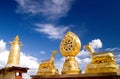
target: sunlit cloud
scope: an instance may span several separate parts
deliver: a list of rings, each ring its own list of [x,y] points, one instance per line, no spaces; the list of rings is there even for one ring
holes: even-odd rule
[[[65,59],[65,57],[62,57],[60,60],[55,62],[55,65],[58,70],[59,70],[59,74],[61,74],[62,69]]]
[[[42,54],[45,54],[45,51],[41,51],[38,53]]]
[[[107,48],[106,51],[118,51],[119,50],[120,52],[120,48],[114,47],[116,48]]]
[[[6,48],[6,43],[2,40],[0,40],[0,51],[4,51]]]
[[[91,41],[90,44],[92,44],[93,49],[97,49],[102,48],[102,43],[100,39],[95,39]]]
[[[47,17],[49,19],[57,19],[66,15],[71,8],[71,6],[73,2],[73,0],[15,0],[18,4],[17,8],[17,12],[20,13],[24,13],[32,15],[41,15]]]
[[[47,38],[54,39],[61,39],[69,28],[70,27],[64,26],[56,26],[52,24],[36,24],[37,28],[35,28],[35,31],[45,34],[49,37]]]

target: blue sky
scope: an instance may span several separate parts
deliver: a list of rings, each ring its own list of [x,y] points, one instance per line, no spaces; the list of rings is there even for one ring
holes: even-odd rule
[[[17,35],[19,35],[21,42],[23,42],[23,46],[21,47],[21,51],[25,53],[27,55],[32,56],[36,58],[38,62],[49,58],[52,50],[57,50],[59,53],[55,58],[56,62],[57,61],[61,60],[62,56],[61,55],[59,51],[59,48],[60,42],[65,33],[70,30],[71,31],[75,33],[80,39],[82,44],[81,51],[84,50],[83,47],[84,45],[88,44],[88,43],[98,39],[102,44],[103,45],[97,48],[101,48],[102,49],[97,49],[97,51],[105,51],[107,50],[116,52],[115,54],[119,55],[120,49],[120,34],[119,36],[120,32],[119,33],[120,27],[120,1],[118,0],[1,0],[0,3],[0,39],[4,41],[6,44],[6,49],[9,50],[10,46],[9,47],[9,42],[13,40],[13,38]]]

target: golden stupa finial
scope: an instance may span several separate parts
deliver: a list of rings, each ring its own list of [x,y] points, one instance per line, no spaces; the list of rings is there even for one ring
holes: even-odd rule
[[[6,67],[17,66],[19,66],[20,58],[20,48],[22,45],[21,41],[20,43],[19,40],[19,36],[17,34],[16,37],[15,37],[13,42],[10,42],[10,49],[7,63]]]
[[[19,36],[17,34],[16,37],[15,36],[14,41],[19,41]]]

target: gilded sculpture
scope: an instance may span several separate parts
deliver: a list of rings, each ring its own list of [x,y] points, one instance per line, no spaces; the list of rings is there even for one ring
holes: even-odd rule
[[[81,72],[80,68],[79,67],[78,63],[75,59],[75,57],[79,52],[81,47],[81,43],[80,40],[77,35],[76,35],[72,32],[70,31],[66,33],[66,34],[61,41],[60,46],[60,50],[61,54],[65,57],[65,61],[62,68],[61,74],[80,74]],[[98,73],[96,74],[109,73],[117,73],[119,71],[119,67],[116,62],[113,52],[104,52],[96,53],[92,47],[92,44],[88,43],[90,44],[87,45],[83,47],[88,50],[90,52],[90,56],[91,60],[90,64],[88,64],[85,70],[85,73],[88,74],[94,74]],[[17,35],[14,39],[14,41],[12,42],[10,42],[10,51],[6,67],[17,66],[19,66],[20,56],[20,48],[22,45],[22,44],[19,40],[19,36]],[[42,61],[39,66],[38,70],[36,74],[39,75],[57,75],[59,74],[58,70],[54,65],[54,56],[58,53],[57,51],[53,51],[51,56],[49,60]]]
[[[68,32],[67,33],[63,38],[60,44],[60,50],[61,54],[65,57],[65,62],[64,62],[61,74],[80,74],[81,73],[81,69],[80,71],[78,63],[75,59],[75,57],[79,52],[81,47],[81,43],[78,37],[77,38],[77,34],[76,36],[73,32],[70,31]]]
[[[57,75],[58,74],[58,70],[54,65],[54,57],[57,53],[57,51],[53,51],[53,52],[50,59],[48,60],[42,61],[39,66],[38,70],[37,75]]]
[[[91,44],[90,43],[87,45],[83,47],[88,50],[90,52],[91,62],[92,63],[88,64],[85,70],[85,73],[87,74],[91,74],[98,73],[96,74],[107,73],[117,73],[117,72],[119,68],[117,64],[116,65],[116,60],[115,60],[113,52],[106,52],[96,53],[93,49]]]
[[[17,35],[14,39],[14,41],[12,42],[10,42],[10,46],[11,46],[9,55],[6,67],[17,66],[19,66],[20,56],[20,48],[22,45],[22,44],[19,40],[19,36]]]

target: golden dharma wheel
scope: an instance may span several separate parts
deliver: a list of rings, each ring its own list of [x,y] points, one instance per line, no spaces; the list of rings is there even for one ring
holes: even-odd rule
[[[76,36],[73,32],[69,31],[70,32],[67,32],[65,36],[63,38],[60,44],[60,51],[62,55],[66,57],[69,56],[76,56],[79,52],[81,47],[81,43],[80,40],[77,35]]]

